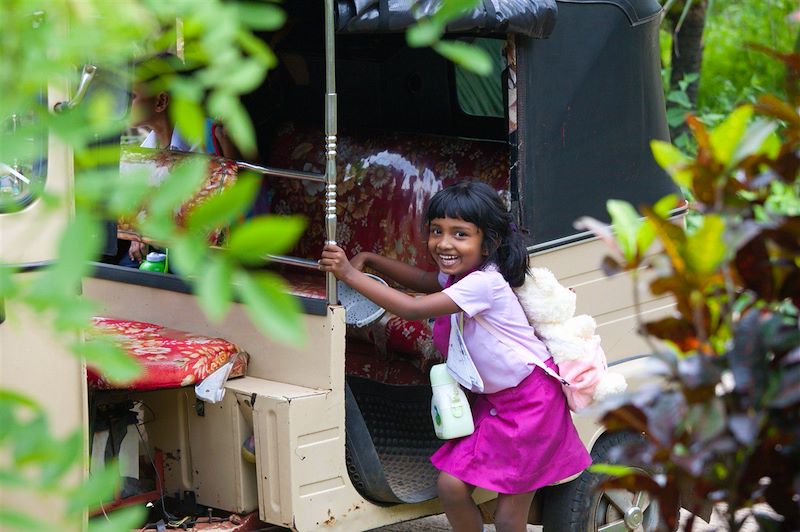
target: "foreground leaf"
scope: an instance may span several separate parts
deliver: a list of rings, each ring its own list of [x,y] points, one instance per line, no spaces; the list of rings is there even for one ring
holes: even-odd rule
[[[295,297],[289,294],[286,285],[277,275],[267,272],[260,272],[252,273],[240,271],[235,276],[237,292],[246,306],[247,313],[256,325],[266,334],[283,343],[296,345],[302,343],[305,337],[305,333],[302,325],[300,304]]]

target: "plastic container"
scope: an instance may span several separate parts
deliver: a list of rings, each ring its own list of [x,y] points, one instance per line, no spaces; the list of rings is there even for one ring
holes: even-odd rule
[[[438,364],[431,367],[430,376],[432,391],[431,414],[434,426],[435,433],[438,438],[446,440],[466,436],[474,432],[474,424],[468,400],[464,392],[448,371],[445,364]]]
[[[368,325],[381,318],[385,310],[364,296],[341,281],[337,281],[338,300],[345,310],[345,324],[361,328]],[[377,276],[367,273],[367,276],[385,285],[387,284],[384,280]]]
[[[139,269],[144,271],[159,272],[166,272],[167,268],[167,256],[165,253],[151,252],[146,255],[146,260],[140,264]]]

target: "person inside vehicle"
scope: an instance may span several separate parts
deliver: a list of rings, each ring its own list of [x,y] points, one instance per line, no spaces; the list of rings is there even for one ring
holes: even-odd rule
[[[170,107],[172,100],[170,93],[163,85],[162,75],[181,72],[180,58],[172,54],[165,53],[146,59],[138,64],[135,71],[135,80],[132,92],[130,120],[130,128],[146,128],[149,132],[139,147],[153,149],[167,149],[176,151],[206,153],[236,160],[241,159],[241,154],[226,132],[223,124],[207,118],[205,124],[204,141],[192,144],[184,137],[170,115]],[[146,255],[148,246],[144,242],[132,240],[118,242],[118,265],[138,267]]]

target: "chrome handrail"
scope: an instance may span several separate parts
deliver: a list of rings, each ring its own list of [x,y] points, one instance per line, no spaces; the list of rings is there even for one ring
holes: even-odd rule
[[[337,99],[335,81],[335,35],[334,0],[325,0],[325,46],[326,74],[325,117],[326,170],[325,175],[326,180],[325,195],[325,222],[327,242],[335,244],[337,223],[336,214],[337,176],[336,160],[337,150]],[[336,280],[332,272],[328,272],[326,276],[326,292],[329,306],[338,304]]]
[[[334,0],[325,0],[325,36],[326,70],[325,119],[325,141],[326,169],[324,175],[313,173],[262,166],[242,161],[235,161],[238,167],[265,175],[325,183],[325,216],[326,242],[335,244],[337,223],[336,211],[337,177],[336,159],[337,153],[337,97],[335,85],[335,49]],[[319,264],[315,260],[289,256],[275,255],[266,255],[272,262],[315,270],[319,270]],[[338,304],[338,298],[336,280],[334,274],[329,271],[326,275],[326,295],[328,304],[334,305]]]
[[[311,172],[307,172],[284,169],[259,165],[243,161],[235,161],[238,167],[247,170],[255,172],[264,175],[311,181],[325,183],[326,179],[325,175]]]
[[[267,258],[272,262],[287,265],[300,267],[308,269],[319,270],[319,264],[316,260],[290,256],[276,255],[267,254]]]

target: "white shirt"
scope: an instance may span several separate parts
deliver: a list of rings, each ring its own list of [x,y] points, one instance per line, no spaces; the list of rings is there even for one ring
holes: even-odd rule
[[[169,147],[168,149],[177,151],[192,152],[200,151],[199,149],[199,145],[190,145],[180,134],[177,128],[174,128]],[[139,147],[146,148],[155,149],[159,148],[156,133],[155,131],[151,131]]]

